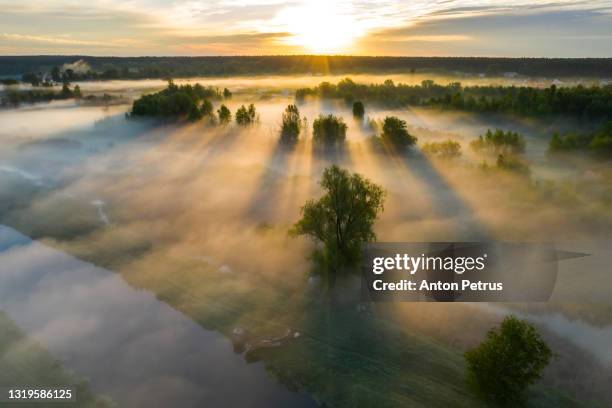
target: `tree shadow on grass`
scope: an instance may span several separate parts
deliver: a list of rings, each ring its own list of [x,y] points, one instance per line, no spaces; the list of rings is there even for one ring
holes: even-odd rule
[[[413,152],[402,156],[401,162],[417,179],[421,181],[432,201],[434,214],[439,217],[447,219],[454,219],[454,224],[458,227],[461,236],[469,239],[483,241],[493,239],[493,234],[477,217],[474,210],[466,203],[438,170],[434,167],[429,159],[424,155]]]
[[[281,198],[282,185],[288,174],[290,158],[295,154],[298,143],[288,142],[279,139],[274,147],[272,152],[264,165],[264,170],[255,183],[255,187],[253,196],[247,206],[245,213],[248,216],[259,222],[266,222],[276,218]]]

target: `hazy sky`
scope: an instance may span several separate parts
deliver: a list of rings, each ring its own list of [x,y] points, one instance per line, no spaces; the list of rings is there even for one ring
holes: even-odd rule
[[[612,57],[612,0],[550,1],[524,0],[413,0],[407,1],[373,0],[334,1],[224,0],[0,0],[0,54],[169,55],[301,54],[314,53],[376,55],[431,55]]]

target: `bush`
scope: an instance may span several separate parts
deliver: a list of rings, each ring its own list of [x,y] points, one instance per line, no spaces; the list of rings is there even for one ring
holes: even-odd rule
[[[385,117],[383,124],[381,138],[384,145],[396,149],[403,149],[412,146],[417,142],[417,138],[409,134],[406,128],[406,122],[396,117],[390,116],[392,117]]]
[[[429,156],[442,158],[447,159],[456,158],[461,156],[461,144],[455,141],[451,140],[447,140],[442,142],[435,142],[425,143],[422,147],[423,153]]]
[[[341,143],[345,140],[346,136],[347,125],[343,122],[342,118],[339,118],[331,114],[327,115],[328,116],[320,115],[313,123],[313,140],[315,143],[327,145],[335,145]]]
[[[526,321],[520,320],[513,316],[509,316],[504,319],[499,328],[494,328],[489,331],[485,340],[477,347],[465,353],[469,379],[487,399],[499,404],[507,404],[519,401],[523,396],[527,387],[539,379],[543,370],[548,364],[553,355],[550,349],[533,326]]]
[[[510,131],[506,132],[500,129],[496,129],[493,133],[489,128],[484,136],[480,134],[479,138],[470,143],[470,147],[474,150],[479,152],[482,151],[501,154],[507,153],[516,154],[524,152],[526,143],[523,136],[515,132]]]

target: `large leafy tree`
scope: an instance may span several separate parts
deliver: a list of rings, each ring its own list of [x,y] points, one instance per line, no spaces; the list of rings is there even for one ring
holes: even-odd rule
[[[359,260],[362,248],[365,243],[376,238],[373,228],[375,220],[383,209],[385,191],[381,187],[364,178],[358,174],[352,174],[334,165],[324,170],[320,184],[326,193],[316,201],[312,200],[308,201],[302,209],[302,218],[293,226],[292,233],[296,235],[307,235],[322,245],[316,254],[315,258],[323,262],[321,266],[328,276],[328,284],[333,287],[337,275],[345,271]]]
[[[551,350],[534,327],[526,321],[520,320],[513,316],[509,316],[504,319],[499,328],[494,328],[489,331],[485,340],[477,347],[466,352],[465,356],[468,366],[468,374],[470,379],[487,399],[502,405],[513,404],[520,400],[526,388],[540,378],[543,370],[548,364],[553,355]]]

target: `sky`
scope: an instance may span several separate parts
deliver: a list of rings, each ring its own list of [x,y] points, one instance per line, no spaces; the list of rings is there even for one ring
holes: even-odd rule
[[[0,0],[0,55],[32,55],[55,54],[118,56],[167,55],[248,55],[315,54],[422,56],[593,57],[612,57],[612,0],[514,0],[418,0],[402,1],[380,0],[314,0],[310,1],[250,0],[86,0]]]

